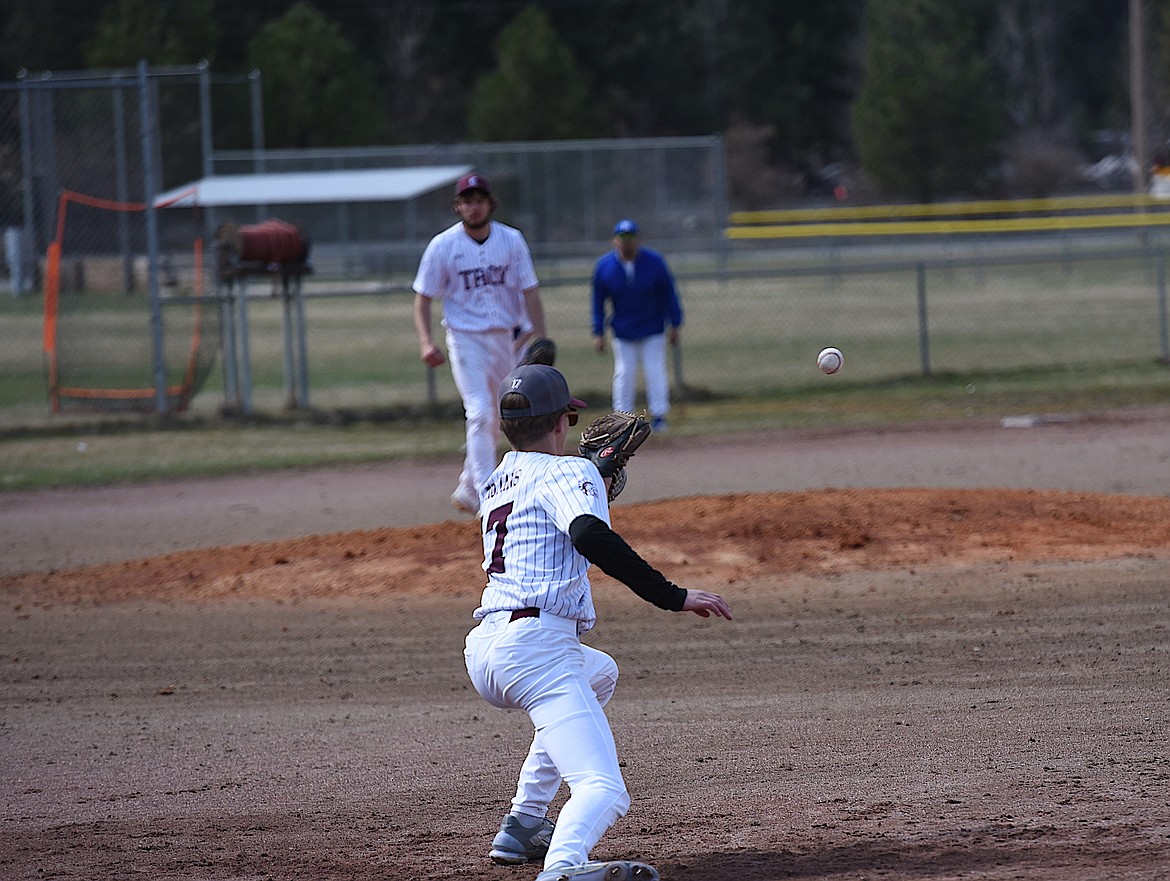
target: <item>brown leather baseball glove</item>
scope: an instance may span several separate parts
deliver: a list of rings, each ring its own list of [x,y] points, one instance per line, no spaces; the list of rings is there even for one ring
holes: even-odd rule
[[[611,479],[608,496],[611,501],[624,489],[626,482],[625,465],[651,433],[651,426],[643,414],[635,414],[623,411],[615,411],[595,419],[583,430],[578,448],[580,454],[594,462],[603,478]]]

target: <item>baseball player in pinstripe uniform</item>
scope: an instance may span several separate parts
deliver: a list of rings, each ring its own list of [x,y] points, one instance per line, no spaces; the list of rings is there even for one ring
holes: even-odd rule
[[[649,565],[611,529],[606,486],[595,464],[587,458],[563,455],[567,436],[583,403],[571,397],[564,376],[552,366],[528,365],[515,368],[499,387],[501,426],[512,447],[484,484],[480,501],[486,585],[474,617],[479,621],[466,638],[465,659],[471,681],[480,695],[493,706],[526,711],[536,730],[521,771],[511,809],[504,817],[489,856],[499,864],[519,864],[545,859],[536,881],[658,881],[655,868],[636,861],[589,862],[589,851],[630,805],[604,707],[614,691],[619,671],[612,657],[579,641],[597,622],[587,571],[591,562],[661,609],[732,618],[728,604],[717,594],[677,587]],[[554,825],[545,815],[563,780],[571,792]]]
[[[546,337],[544,313],[530,250],[521,232],[490,218],[497,204],[487,177],[471,172],[457,182],[454,210],[460,221],[432,238],[424,252],[414,283],[414,321],[423,362],[434,368],[448,360],[432,337],[431,302],[439,299],[443,304],[443,324],[453,378],[464,405],[466,425],[465,461],[459,482],[451,497],[452,504],[463,513],[478,514],[478,493],[497,462],[499,435],[496,390],[503,377],[516,365],[527,341],[533,336]]]

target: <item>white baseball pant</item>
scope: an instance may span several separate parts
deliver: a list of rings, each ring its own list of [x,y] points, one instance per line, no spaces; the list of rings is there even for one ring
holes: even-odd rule
[[[479,332],[448,331],[446,341],[453,379],[462,400],[465,413],[466,445],[464,466],[459,481],[459,489],[478,498],[480,489],[498,464],[499,425],[498,389],[501,382],[519,361],[511,330],[495,330]]]
[[[563,778],[572,793],[559,814],[544,865],[545,870],[581,865],[608,828],[629,809],[630,801],[620,770],[613,735],[603,709],[616,687],[618,668],[611,656],[579,642],[574,621],[542,612],[539,618],[522,618],[512,622],[508,611],[490,613],[466,638],[465,659],[469,675],[478,693],[493,706],[525,710],[535,727],[534,738],[520,773],[512,808],[529,815],[544,816]]]
[[[634,411],[638,370],[640,365],[645,381],[647,405],[651,417],[665,417],[669,411],[669,381],[666,356],[666,334],[662,333],[636,340],[613,339],[614,372],[612,387],[613,410]]]

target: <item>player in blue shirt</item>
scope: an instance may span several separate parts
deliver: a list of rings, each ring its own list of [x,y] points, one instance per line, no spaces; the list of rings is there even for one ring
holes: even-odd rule
[[[596,351],[604,352],[607,324],[613,335],[614,372],[612,390],[613,410],[633,411],[639,366],[645,381],[647,405],[655,431],[666,430],[666,418],[670,408],[666,345],[677,346],[683,313],[671,272],[661,254],[640,245],[639,228],[633,220],[623,219],[616,224],[613,233],[614,249],[596,261],[592,280],[592,333]]]

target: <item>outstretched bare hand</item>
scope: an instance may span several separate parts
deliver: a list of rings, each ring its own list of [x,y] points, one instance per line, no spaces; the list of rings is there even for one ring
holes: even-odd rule
[[[683,605],[683,610],[692,612],[705,618],[712,614],[729,620],[733,618],[729,605],[720,595],[704,591],[688,589],[686,599]]]

